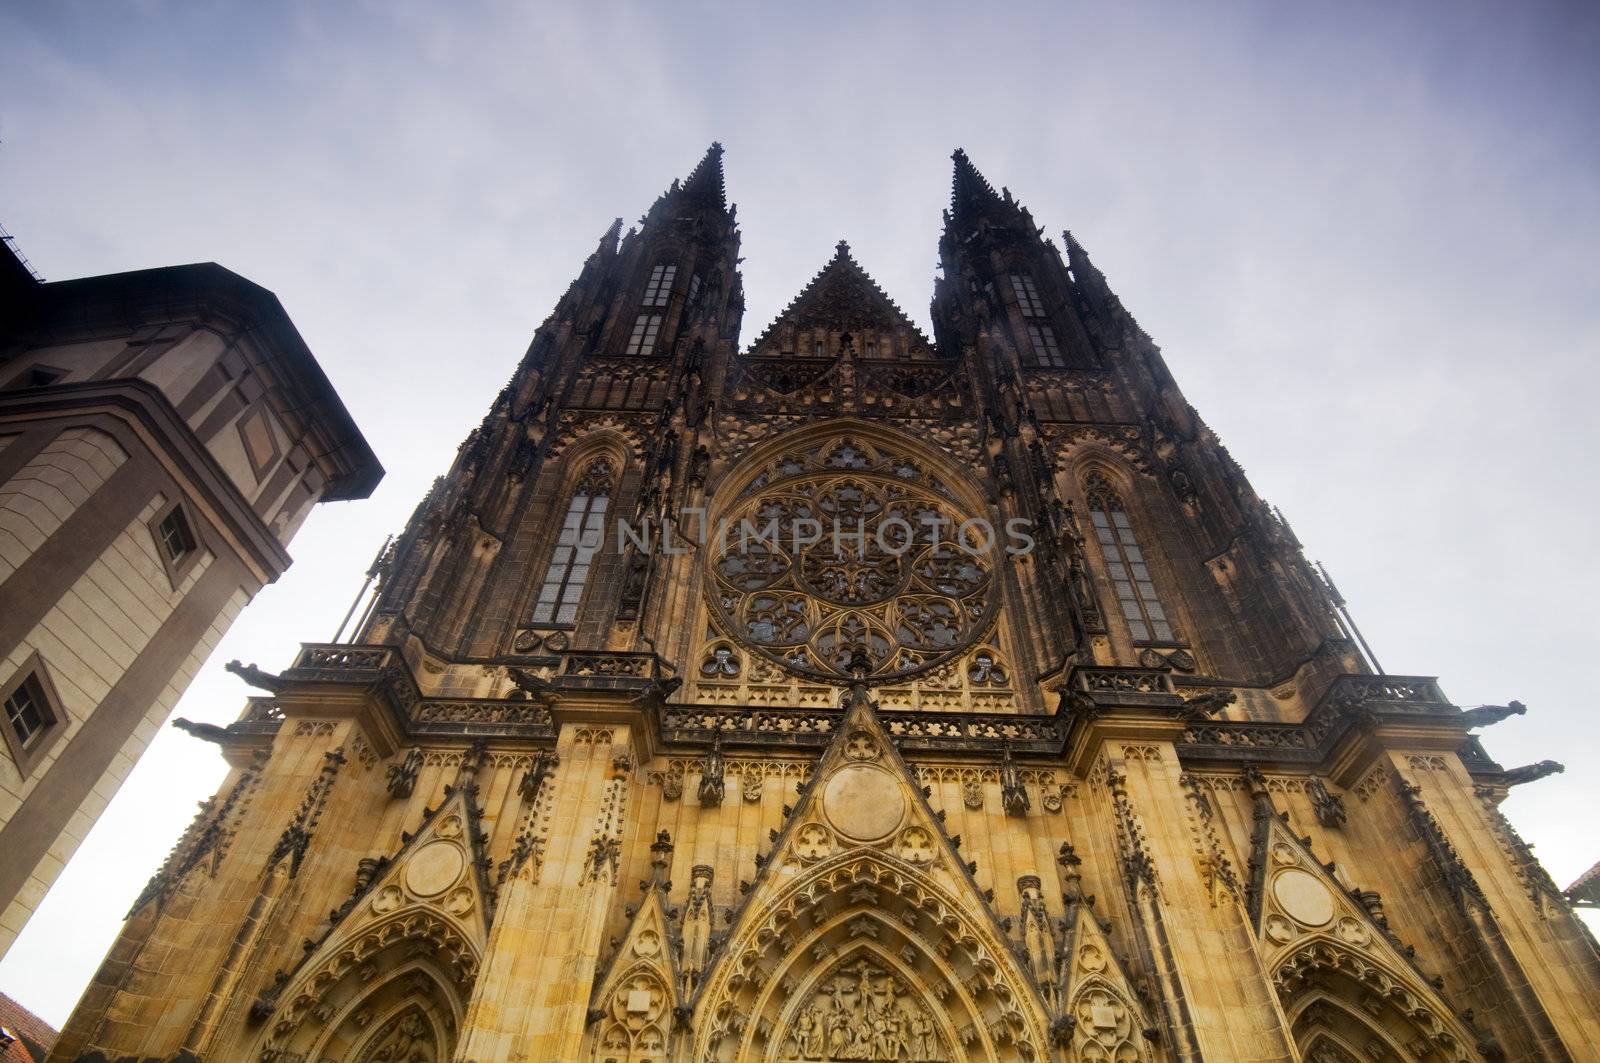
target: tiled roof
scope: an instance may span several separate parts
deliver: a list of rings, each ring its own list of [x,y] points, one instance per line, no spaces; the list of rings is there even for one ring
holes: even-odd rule
[[[45,1057],[57,1036],[57,1030],[6,994],[0,992],[0,1026],[17,1039],[0,1048],[0,1063],[37,1063]]]
[[[1571,884],[1565,892],[1570,899],[1586,901],[1592,904],[1600,901],[1600,863],[1596,863]]]

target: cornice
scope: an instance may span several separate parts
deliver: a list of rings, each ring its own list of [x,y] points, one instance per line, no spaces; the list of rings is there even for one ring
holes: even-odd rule
[[[123,379],[111,381],[78,383],[0,393],[0,421],[24,421],[102,413],[117,418],[133,428],[178,481],[207,508],[208,514],[262,583],[272,582],[293,562],[289,554],[222,467],[197,438],[161,390],[143,379]]]
[[[1505,774],[1469,732],[1461,710],[1445,699],[1433,677],[1346,674],[1337,678],[1302,723],[1196,719],[1196,706],[1182,697],[1166,669],[1077,666],[1068,673],[1056,712],[1044,715],[878,710],[883,725],[903,754],[966,754],[1062,761],[1082,775],[1106,740],[1170,741],[1185,768],[1245,767],[1322,774],[1372,747],[1457,751],[1475,780],[1493,785]],[[673,686],[655,654],[597,651],[522,658],[521,666],[548,672],[539,694],[509,699],[436,698],[424,695],[395,647],[306,644],[295,664],[279,677],[291,688],[274,699],[253,699],[251,709],[227,731],[242,741],[276,729],[287,718],[282,703],[316,704],[325,713],[345,701],[332,691],[356,686],[383,704],[399,742],[469,740],[491,737],[538,747],[554,744],[563,721],[608,722],[631,727],[641,755],[701,753],[719,739],[722,749],[790,750],[810,758],[825,749],[846,713],[843,707],[714,706],[671,703],[664,696]]]

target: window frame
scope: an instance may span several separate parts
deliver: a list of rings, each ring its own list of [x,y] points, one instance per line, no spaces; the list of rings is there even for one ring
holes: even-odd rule
[[[1135,646],[1181,647],[1187,645],[1179,635],[1169,599],[1163,597],[1152,563],[1131,512],[1121,494],[1104,475],[1090,474],[1082,486],[1091,532],[1102,562],[1102,575],[1108,586],[1115,611]],[[1140,615],[1129,616],[1129,602]],[[1140,579],[1136,568],[1144,568],[1144,578]]]
[[[646,310],[637,314],[624,349],[624,355],[632,357],[651,357],[655,355],[659,345],[665,314],[655,310]],[[646,338],[650,342],[645,346]]]
[[[528,610],[528,626],[546,629],[570,629],[576,626],[584,600],[592,583],[592,570],[606,551],[605,520],[616,492],[616,477],[612,463],[605,457],[590,462],[566,496],[567,504],[562,511],[563,520],[549,549],[537,592]],[[582,567],[583,575],[576,585],[576,596],[571,595],[573,570]],[[584,546],[585,538],[591,531],[600,537],[592,547]],[[542,607],[548,607],[548,616],[541,616]],[[562,619],[567,608],[571,610],[570,618]],[[575,530],[572,542],[563,541]],[[578,554],[586,549],[587,555],[579,559]],[[546,594],[553,587],[553,595]]]
[[[678,266],[674,262],[658,262],[652,266],[643,291],[640,306],[657,309],[668,307],[675,287]]]
[[[1044,369],[1069,369],[1068,361],[1060,345],[1059,338],[1049,320],[1029,318],[1026,323],[1031,354],[1029,367]]]
[[[147,526],[154,540],[156,551],[175,591],[200,557],[204,544],[197,522],[180,497],[162,507],[149,521]],[[171,557],[161,527],[174,513],[178,514],[186,527],[191,544],[190,548],[177,558]]]
[[[24,742],[16,732],[8,710],[0,724],[6,749],[25,780],[64,732],[70,719],[64,707],[42,658],[38,651],[33,651],[0,690],[0,707],[31,681],[39,697],[41,711],[49,717],[30,741]]]
[[[1024,318],[1031,321],[1047,319],[1049,315],[1044,303],[1038,292],[1037,286],[1030,272],[1023,270],[1014,270],[1009,272],[1009,279],[1019,310]]]
[[[275,419],[261,402],[251,405],[237,421],[237,429],[247,460],[258,483],[262,482],[270,471],[276,467],[282,456],[282,450],[273,427]],[[250,442],[247,426],[251,421],[259,422],[266,435],[269,452],[266,458],[259,463]]]

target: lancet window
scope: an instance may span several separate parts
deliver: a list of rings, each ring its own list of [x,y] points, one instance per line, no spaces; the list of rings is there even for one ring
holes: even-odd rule
[[[591,465],[573,491],[532,616],[533,623],[574,623],[593,561],[604,544],[604,518],[612,490],[613,473],[610,463],[602,459]]]
[[[1145,555],[1120,496],[1106,479],[1097,473],[1092,473],[1084,483],[1091,521],[1120,610],[1135,641],[1170,642],[1175,638],[1170,620],[1157,592]]]

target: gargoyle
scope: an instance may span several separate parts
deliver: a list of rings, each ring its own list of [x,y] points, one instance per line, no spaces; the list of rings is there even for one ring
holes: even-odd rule
[[[1237,700],[1236,692],[1230,691],[1209,691],[1187,699],[1178,713],[1179,718],[1188,721],[1210,718]]]
[[[682,676],[652,678],[650,685],[632,699],[632,704],[643,706],[659,706],[681,687],[684,681]]]
[[[253,662],[247,666],[236,659],[226,663],[225,670],[238,676],[251,686],[275,694],[281,692],[285,684],[280,676],[260,669]]]
[[[1091,694],[1062,685],[1056,689],[1060,695],[1059,712],[1068,716],[1080,717],[1086,720],[1092,720],[1102,713]]]
[[[530,670],[514,666],[507,666],[507,675],[518,691],[535,701],[546,703],[554,699],[556,695],[555,689],[551,683]]]
[[[1526,706],[1519,701],[1514,700],[1505,705],[1484,705],[1462,711],[1462,721],[1470,728],[1478,728],[1492,725],[1514,715],[1522,715],[1526,713]]]
[[[180,717],[172,720],[172,726],[203,740],[221,744],[229,737],[229,730],[225,727],[208,723],[191,721],[185,718]]]
[[[1509,769],[1504,772],[1505,785],[1509,787],[1536,781],[1550,775],[1565,772],[1564,764],[1547,759],[1535,763]]]

